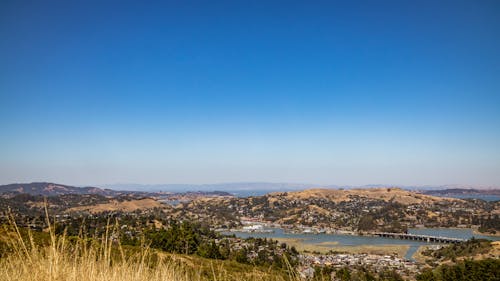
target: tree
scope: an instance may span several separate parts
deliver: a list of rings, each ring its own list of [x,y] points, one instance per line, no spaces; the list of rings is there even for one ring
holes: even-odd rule
[[[244,248],[237,250],[234,257],[237,262],[242,263],[248,263],[248,258],[247,254],[248,254],[246,249]]]
[[[210,242],[212,243],[203,243],[199,245],[197,250],[197,254],[202,257],[214,259],[222,259],[222,255],[221,254],[218,246],[216,245],[214,241]]]
[[[335,276],[341,280],[342,281],[350,281],[351,279],[351,274],[349,270],[349,269],[345,268],[342,268],[337,271]]]
[[[369,215],[366,215],[360,218],[358,225],[358,230],[360,231],[364,231],[371,230],[375,228],[375,224],[373,216]]]

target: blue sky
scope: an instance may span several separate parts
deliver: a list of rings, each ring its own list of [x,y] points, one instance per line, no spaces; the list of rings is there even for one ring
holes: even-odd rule
[[[323,1],[313,3],[289,1],[169,1],[142,3],[138,1],[0,1],[0,183],[36,181],[52,181],[70,184],[155,183],[204,183],[250,181],[301,182],[323,184],[477,184],[500,185],[500,5],[498,1]]]

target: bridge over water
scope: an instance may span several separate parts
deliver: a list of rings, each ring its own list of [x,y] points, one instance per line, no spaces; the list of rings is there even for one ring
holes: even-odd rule
[[[400,239],[405,240],[410,240],[426,242],[431,243],[458,243],[468,241],[465,239],[446,237],[437,236],[423,235],[412,234],[402,233],[397,233],[379,232],[375,232],[370,235],[388,238]]]

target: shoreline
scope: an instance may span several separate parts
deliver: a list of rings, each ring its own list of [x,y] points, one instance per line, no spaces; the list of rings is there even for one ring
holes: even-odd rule
[[[414,245],[410,244],[379,244],[375,245],[371,244],[345,245],[339,245],[339,242],[335,241],[325,241],[317,243],[308,243],[308,237],[268,237],[274,240],[288,244],[290,246],[294,246],[299,252],[316,252],[324,254],[332,251],[337,252],[342,252],[354,254],[365,253],[369,254],[388,255],[398,254],[397,256],[424,263],[426,258],[421,253],[430,246],[439,243],[435,243],[420,245],[418,247],[413,253]],[[474,228],[460,227],[439,227],[429,228],[424,227],[422,228],[411,228],[417,230],[421,229],[436,230],[455,230],[470,231],[474,235],[478,235],[494,237],[500,237],[500,234],[489,235],[478,232],[478,230]],[[363,233],[339,233],[334,235],[361,236],[370,236],[369,234]],[[319,234],[305,234],[312,236]]]
[[[498,232],[494,234],[488,233],[483,233],[478,231],[480,230],[476,229],[472,229],[473,234],[475,234],[485,236],[495,237],[500,238],[500,232]]]
[[[406,255],[411,246],[406,244],[388,244],[372,245],[368,244],[352,245],[339,245],[338,241],[323,242],[315,244],[311,243],[306,243],[304,238],[271,238],[281,243],[285,243],[289,246],[295,247],[298,251],[305,252],[318,252],[322,254],[325,254],[331,251],[338,252],[344,252],[352,254],[359,254],[363,253],[381,255],[390,255],[397,254],[398,257],[405,258]]]
[[[418,248],[415,252],[411,257],[411,258],[417,262],[424,264],[426,263],[426,259],[430,257],[428,257],[423,255],[422,252],[428,249],[431,245],[422,245],[418,247]]]

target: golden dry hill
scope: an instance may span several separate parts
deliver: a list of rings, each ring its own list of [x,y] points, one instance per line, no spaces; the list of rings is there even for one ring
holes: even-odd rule
[[[426,195],[411,191],[404,190],[399,188],[378,188],[356,189],[344,190],[320,188],[314,188],[301,191],[289,192],[278,192],[269,194],[270,197],[283,197],[290,200],[299,199],[304,199],[317,198],[326,199],[337,203],[339,202],[350,201],[354,198],[362,198],[395,202],[406,205],[409,204],[417,204],[425,202],[429,203],[443,201],[455,201],[460,199],[446,198]]]
[[[67,210],[68,212],[87,211],[91,213],[99,213],[109,211],[114,211],[131,212],[136,210],[140,210],[158,208],[163,208],[166,206],[155,199],[147,198],[142,199],[136,199],[121,201],[117,200],[113,200],[108,203],[103,203],[92,205],[74,207]]]

